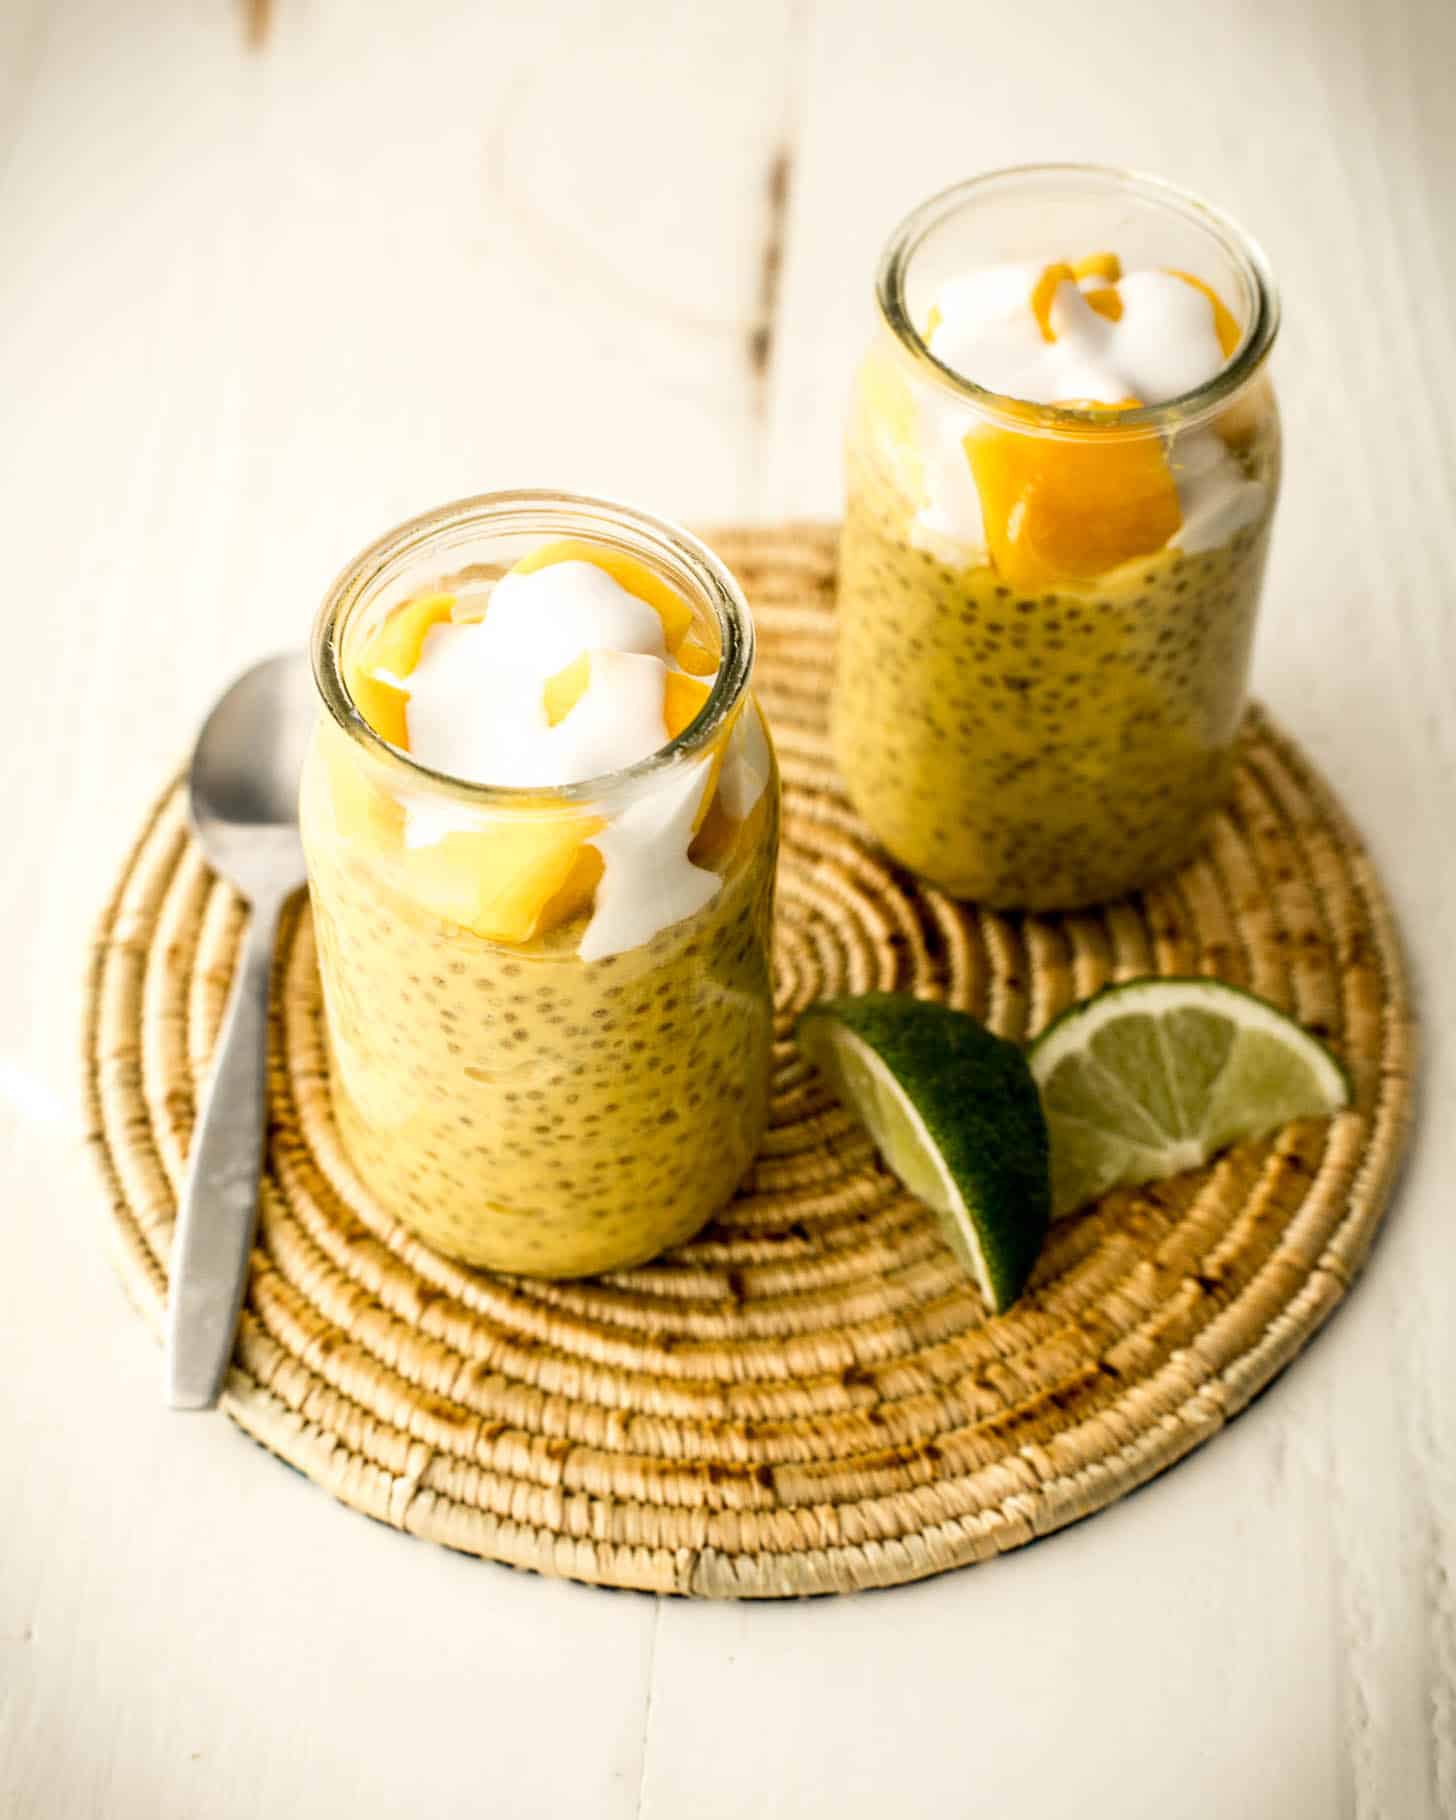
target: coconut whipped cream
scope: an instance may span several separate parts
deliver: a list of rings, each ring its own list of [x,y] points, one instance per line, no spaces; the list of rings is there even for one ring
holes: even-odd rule
[[[927,343],[937,360],[984,388],[1005,397],[1043,404],[1161,404],[1195,390],[1213,378],[1226,362],[1212,303],[1198,288],[1173,273],[1152,270],[1128,271],[1113,285],[1103,276],[1058,282],[1046,310],[1047,338],[1031,301],[1042,273],[1032,266],[1004,265],[962,275],[944,284],[935,301]],[[912,540],[940,558],[964,564],[987,551],[980,501],[965,453],[964,438],[977,420],[968,407],[923,381],[912,381],[917,420],[921,505]],[[1266,489],[1248,478],[1215,431],[1203,429],[1176,434],[1168,450],[1183,523],[1168,544],[1189,554],[1215,547],[1263,511]],[[1121,312],[1115,319],[1089,304],[1088,293],[1115,289]]]
[[[682,772],[672,774],[648,795],[624,810],[592,844],[603,854],[604,868],[592,915],[580,941],[580,957],[587,962],[635,948],[656,933],[705,907],[717,894],[722,882],[716,873],[693,865],[686,855],[692,841],[696,816],[709,781],[710,761],[705,760]]]
[[[666,650],[659,613],[590,561],[564,561],[500,580],[480,620],[440,622],[427,632],[416,667],[405,677],[385,677],[407,693],[406,720],[411,756],[431,768],[478,785],[550,789],[610,775],[654,754],[666,744],[665,692],[668,675],[680,668]],[[588,961],[633,948],[710,902],[721,886],[720,876],[689,861],[695,818],[710,780],[712,758],[704,757],[642,784],[640,795],[591,842],[603,856],[604,871],[579,952]],[[750,707],[730,740],[719,784],[729,813],[745,815],[768,782],[769,766],[741,729],[758,718]],[[432,802],[406,803],[405,842],[412,847],[429,845],[463,824],[461,811]],[[564,717],[551,726],[545,706],[546,683],[585,654],[588,660],[587,685]]]
[[[668,671],[661,618],[594,564],[565,561],[527,574],[505,576],[491,593],[488,610],[479,621],[444,622],[429,629],[418,663],[408,677],[392,679],[408,692],[406,719],[411,754],[423,764],[468,782],[505,787],[549,787],[573,784],[627,767],[665,744],[664,689]],[[574,708],[553,728],[543,702],[546,682],[584,653],[591,653],[590,683]]]

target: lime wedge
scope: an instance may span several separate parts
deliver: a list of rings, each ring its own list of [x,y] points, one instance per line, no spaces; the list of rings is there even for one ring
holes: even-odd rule
[[[1329,1115],[1349,1105],[1349,1084],[1343,1069],[1324,1045],[1269,1003],[1241,990],[1209,979],[1151,978],[1113,986],[1066,1011],[1035,1040],[1028,1054],[1050,1133],[1053,1218],[1060,1217],[1116,1186],[1144,1183],[1200,1166],[1231,1142],[1263,1135],[1293,1119]]]
[[[1024,1054],[965,1014],[900,994],[876,993],[822,1001],[803,1013],[796,1029],[801,1048],[824,1074],[840,1099],[861,1119],[887,1165],[907,1188],[938,1215],[943,1235],[996,1313],[1007,1308],[1025,1286],[1050,1222],[1047,1129]]]

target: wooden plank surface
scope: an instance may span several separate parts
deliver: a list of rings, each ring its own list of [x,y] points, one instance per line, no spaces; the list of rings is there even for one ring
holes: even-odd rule
[[[1456,1326],[1452,1320],[1456,980],[1447,955],[1456,887],[1454,314],[1456,9],[1443,0],[1058,0],[1007,8],[981,0],[757,0],[731,7],[280,0],[263,9],[157,0],[7,0],[0,8],[0,479],[9,729],[0,760],[10,850],[0,876],[0,1151],[9,1159],[0,1246],[0,1805],[4,1820],[248,1820],[264,1814],[941,1815],[1435,1819],[1456,1814]],[[1422,987],[1427,1113],[1395,1218],[1356,1297],[1304,1361],[1213,1447],[1110,1513],[1018,1556],[913,1590],[779,1608],[701,1608],[552,1585],[434,1552],[341,1511],[218,1422],[162,1412],[156,1354],[108,1272],[97,1191],[79,1144],[75,1049],[86,938],[134,823],[218,688],[249,659],[298,639],[330,575],[377,529],[441,499],[506,483],[603,489],[688,519],[834,512],[847,375],[869,322],[868,271],[888,227],[918,197],[977,167],[1062,156],[1137,164],[1187,183],[1233,211],[1263,240],[1284,283],[1288,475],[1257,662],[1260,690],[1326,768],[1367,833],[1399,905]]]

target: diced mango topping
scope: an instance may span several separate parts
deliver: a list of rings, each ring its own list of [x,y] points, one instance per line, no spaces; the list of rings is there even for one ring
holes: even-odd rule
[[[1212,307],[1216,332],[1222,352],[1226,359],[1234,353],[1242,338],[1242,332],[1237,321],[1216,293],[1208,284],[1187,272],[1170,268],[1170,274],[1188,284],[1205,296]]]
[[[1109,286],[1084,292],[1084,300],[1091,309],[1110,321],[1119,321],[1123,314],[1123,302],[1119,291],[1114,287]]]
[[[1115,284],[1122,278],[1122,267],[1119,257],[1114,252],[1102,252],[1089,255],[1073,263],[1072,274],[1078,281],[1091,277],[1099,277],[1109,284]]]
[[[692,625],[692,610],[686,601],[664,580],[636,558],[583,539],[564,539],[540,546],[514,564],[511,575],[527,575],[562,562],[587,562],[604,571],[626,591],[654,608],[662,622],[665,644],[669,653],[675,653]]]
[[[563,884],[543,906],[536,927],[536,934],[545,933],[588,909],[591,905],[605,868],[602,854],[595,846],[585,845],[579,851]]]
[[[604,871],[603,855],[588,843],[607,826],[601,817],[522,807],[489,828],[449,833],[427,847],[406,846],[403,808],[391,796],[376,788],[353,753],[329,754],[328,774],[336,824],[342,834],[368,841],[389,854],[405,889],[431,912],[490,941],[524,943],[588,909]],[[582,540],[562,540],[531,551],[511,572],[525,575],[562,561],[589,561],[655,610],[662,622],[665,647],[681,668],[664,672],[664,744],[675,739],[697,718],[708,698],[718,658],[690,636],[693,612],[664,580],[632,557]],[[361,714],[385,740],[408,751],[407,687],[399,687],[416,667],[429,629],[450,617],[457,600],[452,594],[432,593],[407,601],[390,613],[346,664],[346,683]],[[546,718],[553,727],[565,719],[591,685],[591,654],[584,652],[544,684]],[[721,744],[695,825],[700,829],[714,806]]]
[[[594,862],[584,859],[585,843],[604,830],[605,822],[597,817],[516,814],[489,830],[452,832],[428,847],[401,851],[406,888],[425,906],[444,919],[460,925],[491,941],[524,943],[548,928],[548,910],[559,922],[588,902],[596,881],[585,883]],[[600,876],[600,854],[595,861]]]
[[[589,652],[583,652],[569,664],[549,678],[544,687],[544,706],[548,724],[553,727],[563,721],[586,692],[590,682],[591,660]]]
[[[1089,306],[1109,320],[1120,320],[1124,310],[1121,297],[1115,288],[1122,276],[1121,261],[1114,252],[1091,254],[1073,263],[1055,262],[1044,266],[1033,287],[1029,303],[1045,342],[1056,340],[1049,316],[1059,285],[1095,277],[1105,281],[1104,286],[1082,292]],[[1169,268],[1169,274],[1192,286],[1207,298],[1214,312],[1216,333],[1224,356],[1229,357],[1238,346],[1242,333],[1236,320],[1209,284],[1185,271]]]
[[[1119,321],[1123,313],[1122,299],[1115,286],[1122,274],[1120,259],[1114,253],[1096,253],[1073,263],[1053,262],[1043,268],[1032,289],[1029,303],[1044,341],[1053,342],[1056,338],[1051,322],[1051,311],[1058,290],[1063,283],[1075,283],[1084,278],[1097,277],[1106,281],[1103,286],[1082,293],[1088,306],[1106,319]]]
[[[359,754],[340,735],[340,744],[330,743],[323,754],[335,824],[339,837],[363,842],[380,853],[404,890],[426,909],[485,938],[502,942],[525,942],[588,908],[604,867],[600,853],[585,844],[606,827],[600,817],[519,810],[487,830],[451,832],[426,848],[406,847],[403,806],[371,778]]]
[[[360,713],[379,735],[401,749],[408,750],[406,711],[407,693],[376,674],[382,671],[403,679],[417,666],[425,638],[432,627],[449,618],[455,603],[455,595],[435,592],[416,597],[395,608],[373,632],[357,655],[345,660],[345,683]]]
[[[1041,436],[988,426],[970,432],[963,441],[982,505],[988,547],[997,570],[1014,587],[1032,589],[1059,582],[1089,580],[1138,556],[1161,549],[1180,528],[1181,514],[1177,492],[1160,438],[1152,435],[1119,439]]]
[[[711,692],[709,685],[687,675],[668,674],[665,691],[665,722],[669,740],[677,738],[697,717],[705,705]],[[736,721],[736,715],[716,744],[712,756],[710,774],[693,824],[695,833],[701,832],[717,803],[717,790],[730,732]]]
[[[1056,339],[1050,320],[1050,313],[1057,291],[1063,282],[1076,283],[1076,275],[1073,267],[1065,262],[1055,262],[1044,267],[1033,287],[1030,299],[1030,306],[1038,324],[1043,341],[1051,343]]]
[[[408,749],[406,710],[406,694],[361,670],[348,677],[349,690],[362,716],[377,733],[388,742],[402,749]]]
[[[691,639],[685,639],[675,652],[676,660],[683,670],[697,676],[706,676],[714,674],[718,667],[718,658],[704,646]]]
[[[664,716],[668,741],[675,739],[697,718],[711,693],[709,685],[692,676],[669,672],[665,678],[664,701]]]

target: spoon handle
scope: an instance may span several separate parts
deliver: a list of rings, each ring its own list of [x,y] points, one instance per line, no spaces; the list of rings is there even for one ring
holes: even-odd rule
[[[175,1409],[206,1409],[215,1405],[231,1358],[237,1322],[247,1282],[250,1252],[257,1219],[266,1113],[266,1041],[271,970],[280,902],[266,901],[253,905],[238,974],[217,1046],[209,1089],[192,1145],[187,1178],[171,1253],[165,1358],[167,1398]]]

